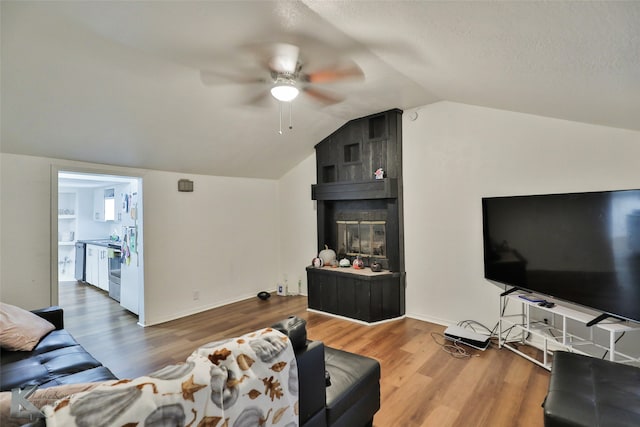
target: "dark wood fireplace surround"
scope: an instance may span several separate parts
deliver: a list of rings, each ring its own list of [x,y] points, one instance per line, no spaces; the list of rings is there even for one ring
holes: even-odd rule
[[[317,184],[312,186],[312,199],[317,201],[317,221],[318,251],[322,250],[325,244],[339,253],[337,221],[346,217],[351,218],[358,217],[361,221],[384,218],[386,230],[385,256],[364,256],[365,267],[362,271],[351,268],[319,268],[307,267],[309,308],[368,322],[375,322],[400,317],[405,314],[405,283],[402,196],[402,110],[396,109],[350,121],[316,145],[317,175]],[[376,258],[383,266],[383,272],[371,272],[369,265]],[[375,179],[375,172],[381,167],[384,171],[384,179]],[[356,256],[346,255],[352,261]]]

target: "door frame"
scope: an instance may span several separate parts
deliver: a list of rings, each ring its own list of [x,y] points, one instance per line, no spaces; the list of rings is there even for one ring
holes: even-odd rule
[[[50,290],[50,305],[58,305],[59,301],[58,248],[58,199],[59,195],[58,182],[58,178],[59,172],[65,172],[96,175],[103,175],[121,177],[125,177],[139,180],[139,188],[140,224],[139,234],[142,252],[140,256],[141,259],[139,277],[140,285],[138,324],[144,325],[144,235],[143,231],[144,227],[144,199],[143,195],[144,175],[141,171],[118,168],[97,168],[65,165],[61,164],[52,164],[50,170],[50,251],[51,255],[50,260],[50,275],[51,279]]]

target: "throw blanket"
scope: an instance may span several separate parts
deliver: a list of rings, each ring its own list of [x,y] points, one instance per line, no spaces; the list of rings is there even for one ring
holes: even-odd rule
[[[236,338],[207,344],[194,351],[184,363],[168,366],[147,376],[101,385],[90,391],[75,394],[44,408],[47,426],[85,426],[89,427],[110,426],[178,426],[239,427],[268,426],[298,427],[298,375],[294,352],[287,336],[271,328],[267,328]]]

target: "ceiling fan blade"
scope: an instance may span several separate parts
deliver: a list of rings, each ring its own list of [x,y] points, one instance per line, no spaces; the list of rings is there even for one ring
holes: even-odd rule
[[[258,107],[263,108],[267,108],[273,105],[273,99],[269,91],[270,90],[265,90],[250,98],[244,102],[245,105],[249,105]]]
[[[266,83],[267,79],[263,77],[251,76],[245,76],[232,73],[226,73],[217,71],[205,70],[200,70],[200,78],[203,84],[209,86],[229,84],[233,83],[240,84]]]
[[[330,83],[346,79],[364,79],[364,73],[358,65],[354,63],[351,63],[347,66],[343,65],[330,68],[323,69],[306,74],[302,76],[302,80],[312,83]]]
[[[344,100],[344,98],[334,94],[332,94],[326,91],[313,88],[309,87],[302,89],[306,94],[310,96],[315,100],[326,105],[330,105],[338,103]]]

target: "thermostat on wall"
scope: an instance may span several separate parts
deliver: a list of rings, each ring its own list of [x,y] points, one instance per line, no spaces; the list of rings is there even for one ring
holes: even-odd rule
[[[181,192],[193,192],[194,190],[194,185],[193,181],[186,179],[180,179],[178,182],[178,191]]]

